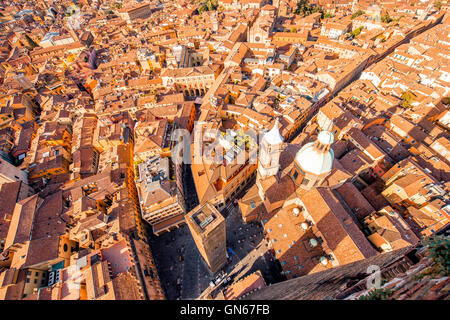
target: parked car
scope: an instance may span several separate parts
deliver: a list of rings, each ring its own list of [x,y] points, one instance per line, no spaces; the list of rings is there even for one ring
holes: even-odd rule
[[[223,284],[226,285],[230,283],[232,279],[230,278],[232,277],[228,277],[224,280]]]

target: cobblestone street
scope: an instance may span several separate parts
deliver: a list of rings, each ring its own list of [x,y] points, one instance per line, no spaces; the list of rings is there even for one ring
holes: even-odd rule
[[[153,235],[149,241],[157,264],[159,274],[167,299],[171,300],[176,299],[197,299],[204,290],[208,288],[210,282],[213,278],[202,259],[187,226],[184,225],[175,230],[157,237]],[[231,258],[231,262],[223,268],[225,275],[237,280],[257,270],[261,271],[267,284],[279,282],[283,279],[280,274],[280,270],[268,252],[261,225],[256,222],[244,224],[240,216],[238,208],[230,205],[230,211],[226,218],[227,232],[227,247],[231,248],[234,254]],[[218,289],[225,289],[219,283]]]
[[[258,270],[262,271],[266,284],[280,282],[283,278],[278,267],[268,251],[267,243],[263,235],[263,228],[259,222],[251,222],[244,225],[238,208],[234,207],[231,211],[226,220],[227,226],[227,246],[231,248],[235,254],[231,263],[224,268],[227,274],[236,280],[240,279]]]

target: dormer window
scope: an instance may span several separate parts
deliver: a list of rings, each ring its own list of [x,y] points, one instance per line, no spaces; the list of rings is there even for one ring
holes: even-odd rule
[[[292,175],[294,180],[296,180],[298,176],[298,171],[297,171],[294,169],[293,168]]]
[[[301,185],[305,186],[309,184],[310,180],[306,178],[304,178],[301,183]]]

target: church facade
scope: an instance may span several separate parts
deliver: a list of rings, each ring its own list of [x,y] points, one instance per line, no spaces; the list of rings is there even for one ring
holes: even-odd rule
[[[334,142],[334,134],[326,130],[320,131],[318,135],[309,137],[300,145],[295,140],[288,144],[283,141],[277,120],[272,129],[265,133],[260,144],[256,183],[241,200],[239,204],[243,218],[246,222],[248,217],[256,217],[263,224],[265,236],[273,256],[280,262],[285,276],[290,278],[320,271],[368,258],[378,253],[366,238],[358,226],[356,220],[341,202],[335,190],[351,179],[352,175],[346,171],[334,157],[332,146]]]

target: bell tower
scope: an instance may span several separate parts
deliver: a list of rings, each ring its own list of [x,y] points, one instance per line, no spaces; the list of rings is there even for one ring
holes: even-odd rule
[[[212,31],[217,32],[218,30],[219,25],[218,20],[218,15],[216,11],[215,14],[214,12],[211,19],[212,23]]]
[[[258,171],[258,175],[262,180],[270,176],[273,176],[277,174],[280,166],[279,161],[280,155],[283,149],[284,140],[279,131],[279,123],[277,118],[272,129],[265,134],[260,144],[259,156]]]

